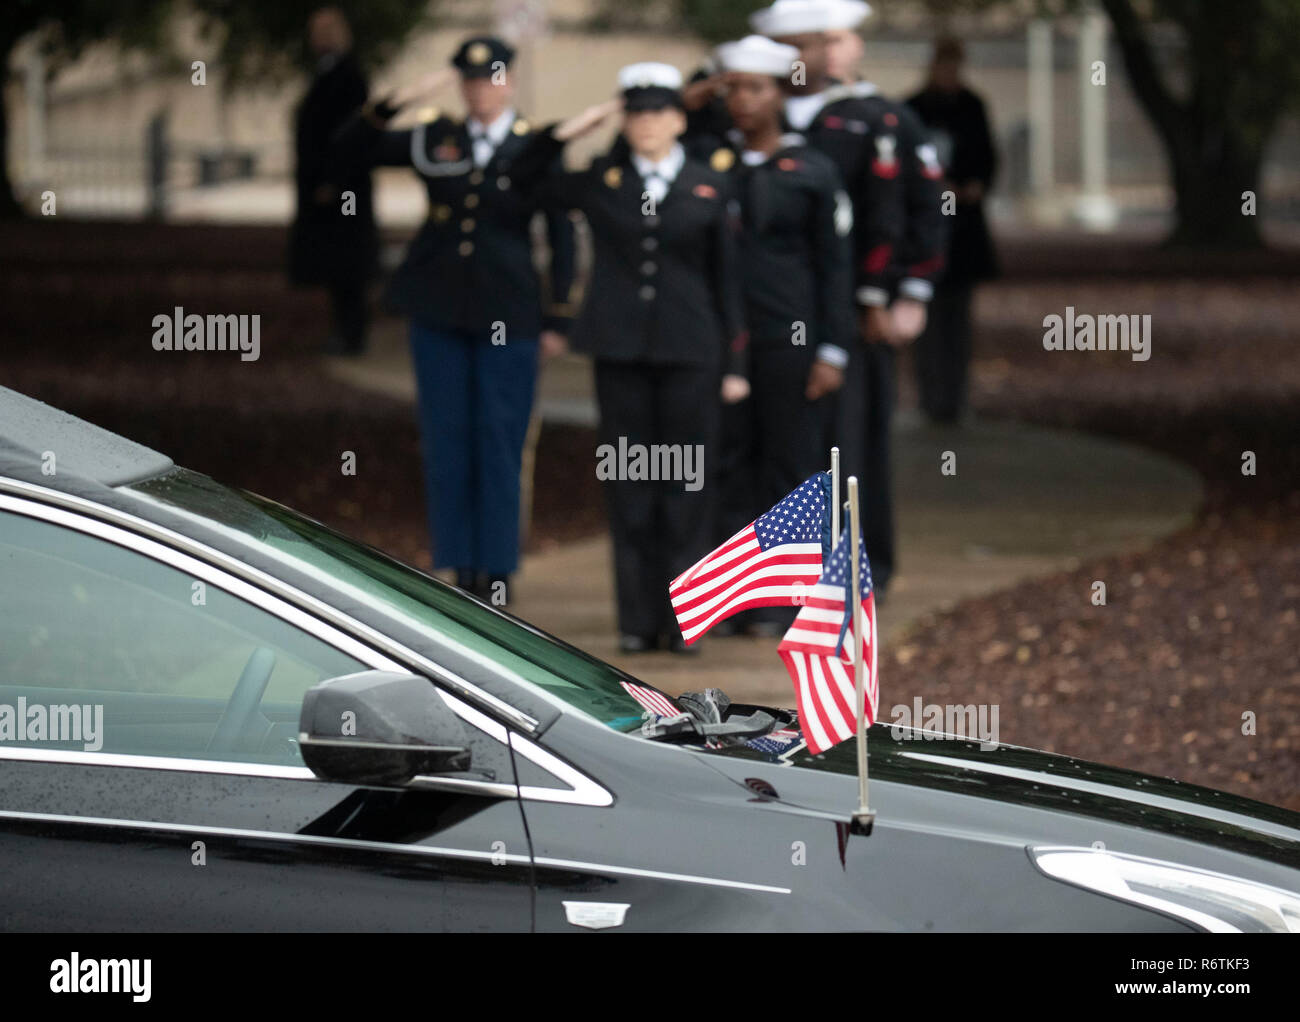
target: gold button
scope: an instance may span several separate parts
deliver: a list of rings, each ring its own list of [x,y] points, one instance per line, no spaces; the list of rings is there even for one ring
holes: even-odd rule
[[[475,227],[475,220],[471,218],[466,218],[461,221],[461,227],[462,231],[468,233],[473,231]]]
[[[476,169],[470,173],[468,179],[470,184],[475,185],[481,184],[484,178],[484,176],[481,170]]]
[[[477,207],[480,200],[477,193],[470,193],[465,197],[464,204],[466,208],[473,209]]]
[[[473,252],[474,246],[471,241],[466,240],[461,242],[458,249],[459,253],[462,257],[468,256]]]

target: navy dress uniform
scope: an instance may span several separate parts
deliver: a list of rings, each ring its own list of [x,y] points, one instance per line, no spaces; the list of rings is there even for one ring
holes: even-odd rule
[[[921,147],[923,139],[912,135],[919,122],[902,104],[893,103],[860,83],[834,83],[821,91],[790,96],[785,113],[791,126],[837,163],[853,201],[855,217],[855,300],[859,306],[887,307],[900,293],[925,301],[925,275],[938,269],[926,265],[929,235],[942,228],[939,198]],[[840,392],[828,442],[840,445],[844,474],[858,476],[862,487],[863,536],[878,595],[888,586],[895,561],[889,438],[894,389],[894,353],[886,343],[856,344]],[[852,0],[778,0],[750,17],[755,30],[772,38],[822,32],[857,24],[870,8]]]
[[[942,169],[924,124],[908,105],[881,96],[870,82],[854,82],[848,87],[852,94],[874,108],[881,127],[893,135],[904,206],[904,230],[886,272],[886,302],[904,298],[927,303],[933,298],[935,281],[944,268],[948,234],[940,187]],[[893,510],[891,448],[892,419],[896,400],[896,350],[887,343],[865,345],[861,383],[863,399],[845,402],[849,420],[843,427],[849,435],[850,469],[861,480],[863,541],[872,567],[873,583],[878,597],[886,590],[896,565],[896,533]]]
[[[397,131],[384,129],[395,110],[380,102],[353,123],[337,143],[343,159],[387,166],[411,166],[428,189],[429,214],[388,288],[389,304],[411,317],[410,339],[419,395],[419,419],[435,568],[457,569],[457,584],[483,592],[517,568],[519,549],[521,457],[534,397],[540,330],[567,332],[573,313],[574,243],[572,222],[559,210],[546,216],[550,253],[550,300],[544,304],[542,283],[533,263],[530,225],[539,205],[515,184],[513,164],[535,134],[528,122],[508,108],[489,125],[428,111],[416,128]],[[451,61],[463,77],[487,77],[509,64],[514,52],[497,38],[479,37],[466,40]]]
[[[668,583],[711,548],[714,469],[722,373],[744,374],[747,340],[742,327],[733,223],[728,211],[726,174],[688,156],[680,142],[656,165],[623,145],[593,161],[586,170],[550,174],[538,187],[539,198],[554,209],[581,209],[590,225],[594,255],[590,286],[573,334],[575,347],[593,356],[602,446],[665,445],[702,450],[704,457],[702,486],[678,479],[615,478],[605,481],[613,546],[619,630],[624,651],[651,649],[666,643],[675,650],[684,650],[668,596]],[[662,63],[624,67],[619,76],[627,112],[680,107],[681,73]],[[534,141],[534,166],[549,165],[564,145],[545,132]]]
[[[731,176],[731,192],[739,208],[738,246],[746,327],[750,336],[750,398],[724,410],[726,477],[722,487],[725,505],[719,539],[725,539],[780,501],[812,474],[827,467],[828,452],[824,443],[831,404],[829,395],[809,402],[804,391],[814,360],[843,370],[858,339],[852,306],[853,281],[852,207],[834,162],[796,133],[783,134],[774,153],[746,150],[741,132],[734,128],[726,132],[726,144],[710,155],[710,163]],[[716,48],[716,61],[723,70],[787,77],[799,50],[756,35]]]

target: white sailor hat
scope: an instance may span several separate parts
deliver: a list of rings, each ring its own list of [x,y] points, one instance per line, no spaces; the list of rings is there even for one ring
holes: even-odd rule
[[[668,106],[682,106],[680,91],[683,83],[681,72],[673,66],[657,62],[640,62],[623,67],[618,74],[618,85],[624,96],[626,111],[661,109]]]
[[[863,0],[829,0],[830,5],[833,9],[828,29],[855,29],[872,14],[872,7]]]
[[[837,13],[834,0],[775,0],[771,5],[754,12],[749,18],[749,22],[754,31],[767,37],[778,38],[807,33],[823,32],[839,26],[834,24]]]
[[[760,35],[750,35],[740,40],[721,44],[715,50],[715,57],[722,70],[754,73],[784,78],[790,75],[793,64],[800,56],[798,48],[782,44]]]

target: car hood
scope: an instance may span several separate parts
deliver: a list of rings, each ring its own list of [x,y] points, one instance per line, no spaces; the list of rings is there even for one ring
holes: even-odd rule
[[[873,784],[909,786],[1102,820],[1200,842],[1300,869],[1300,814],[1221,791],[1079,759],[1006,744],[991,744],[878,724],[868,731],[869,776]],[[707,754],[710,761],[753,791],[756,779],[772,786],[774,799],[794,807],[846,816],[856,806],[856,789],[842,779],[857,777],[856,742],[846,741],[821,754],[813,756],[800,741],[783,753],[746,746],[730,747]],[[755,769],[759,763],[783,769]],[[826,784],[826,775],[835,775],[836,783]]]

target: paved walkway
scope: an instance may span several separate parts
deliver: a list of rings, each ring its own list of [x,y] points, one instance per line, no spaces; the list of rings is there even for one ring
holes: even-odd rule
[[[1144,546],[1191,521],[1203,493],[1198,476],[1182,465],[1142,449],[1086,435],[1012,424],[978,422],[959,428],[937,430],[907,411],[900,413],[895,430],[895,466],[900,565],[878,620],[884,654],[920,616],[1101,555]],[[527,558],[515,586],[515,614],[673,693],[717,685],[738,700],[790,703],[792,689],[771,640],[736,638],[701,640],[702,654],[693,658],[659,654],[624,656],[617,654],[608,542],[602,535]],[[334,362],[333,371],[357,385],[414,400],[403,337],[395,324],[385,323],[378,331],[372,352],[362,360]],[[588,365],[574,357],[548,367],[541,382],[539,405],[543,417],[570,422],[594,422]],[[945,450],[956,455],[956,475],[944,476],[940,468]]]

